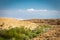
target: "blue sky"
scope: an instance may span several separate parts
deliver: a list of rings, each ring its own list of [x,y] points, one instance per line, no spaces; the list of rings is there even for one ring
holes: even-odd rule
[[[60,18],[60,0],[0,0],[0,17],[5,17],[18,18],[25,19],[38,18]]]

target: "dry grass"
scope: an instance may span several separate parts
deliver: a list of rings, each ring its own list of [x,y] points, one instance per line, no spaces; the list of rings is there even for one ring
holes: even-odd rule
[[[11,28],[11,27],[14,28],[14,27],[21,27],[21,26],[27,27],[27,28],[31,28],[32,29],[36,28],[36,26],[39,26],[36,24],[28,21],[18,20],[17,19],[13,19],[13,18],[0,18],[0,30],[2,28],[2,29],[8,29],[8,28]],[[13,27],[12,27],[13,26]]]

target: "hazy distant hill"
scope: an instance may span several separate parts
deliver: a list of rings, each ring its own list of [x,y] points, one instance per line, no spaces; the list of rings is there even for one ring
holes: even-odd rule
[[[11,18],[0,18],[0,28],[6,29],[5,28],[7,29],[13,27],[14,28],[15,27],[19,27],[23,26],[28,28],[32,28],[31,29],[36,27],[37,25],[37,24],[27,21],[19,20]]]
[[[29,21],[35,23],[39,23],[37,24],[41,23],[44,23],[54,25],[60,25],[60,19],[28,19],[30,20],[26,20],[24,21]]]

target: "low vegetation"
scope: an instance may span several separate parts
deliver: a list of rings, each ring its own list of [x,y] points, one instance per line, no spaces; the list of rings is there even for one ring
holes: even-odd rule
[[[0,30],[0,40],[30,40],[35,37],[36,37],[42,33],[43,33],[50,29],[52,27],[48,25],[47,26],[45,25],[41,26],[40,24],[36,29],[32,30],[27,28],[22,27],[20,28],[12,28],[8,30]]]

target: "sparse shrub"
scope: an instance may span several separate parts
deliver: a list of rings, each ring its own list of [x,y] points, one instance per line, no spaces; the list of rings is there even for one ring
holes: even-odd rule
[[[12,28],[8,30],[0,30],[0,39],[3,40],[28,40],[33,38],[39,35],[44,32],[46,31],[44,30],[48,30],[46,29],[50,28],[50,26],[46,26],[44,25],[42,26],[38,26],[36,29],[32,30],[28,28],[20,27],[22,28]]]

